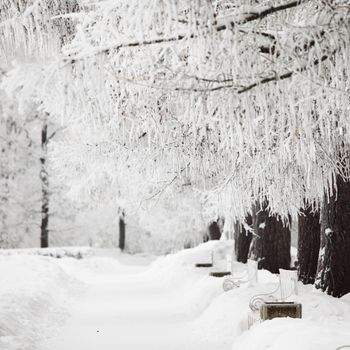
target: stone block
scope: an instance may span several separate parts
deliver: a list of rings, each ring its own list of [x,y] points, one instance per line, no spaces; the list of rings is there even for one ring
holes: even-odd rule
[[[198,263],[194,265],[196,266],[194,267],[202,268],[206,268],[213,267],[213,264],[211,263]]]
[[[260,316],[262,320],[268,320],[279,317],[302,318],[302,306],[300,303],[288,302],[266,302],[261,305],[260,311]]]
[[[226,276],[231,275],[231,272],[225,271],[223,272],[210,272],[209,275],[213,277],[222,277]]]

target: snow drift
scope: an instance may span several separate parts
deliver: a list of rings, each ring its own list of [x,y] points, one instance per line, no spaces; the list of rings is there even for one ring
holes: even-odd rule
[[[67,300],[68,292],[74,291],[78,286],[77,282],[73,279],[59,267],[55,260],[47,257],[22,255],[16,255],[0,256],[0,274],[1,278],[0,291],[0,349],[5,350],[37,350],[40,342],[51,335],[55,328],[64,317],[67,311]]]

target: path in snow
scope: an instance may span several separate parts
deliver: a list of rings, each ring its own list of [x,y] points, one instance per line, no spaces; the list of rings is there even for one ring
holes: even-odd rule
[[[199,331],[193,332],[190,319],[197,317],[186,312],[186,303],[182,303],[181,293],[174,293],[173,288],[163,286],[160,280],[155,282],[145,278],[147,267],[123,266],[118,272],[114,271],[104,272],[92,270],[87,287],[87,291],[76,303],[71,313],[71,317],[57,335],[57,339],[51,341],[45,350],[162,350],[227,350],[231,347],[227,344],[221,344],[219,339],[211,341],[204,340]]]

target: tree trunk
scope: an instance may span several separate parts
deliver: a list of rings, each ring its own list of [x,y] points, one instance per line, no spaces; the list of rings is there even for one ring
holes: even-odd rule
[[[49,186],[47,166],[47,144],[48,140],[47,133],[47,126],[46,121],[42,127],[41,136],[41,140],[42,154],[40,158],[41,168],[40,174],[41,184],[42,199],[41,212],[41,248],[45,248],[49,246],[49,228],[48,230],[49,224]]]
[[[321,214],[321,249],[319,258],[317,278],[316,279],[316,287],[330,295],[336,297],[340,297],[350,292],[350,183],[342,180],[340,176],[337,176],[337,193],[332,196],[328,201],[325,199]]]
[[[0,212],[0,248],[4,248],[8,247],[9,239],[9,229],[7,223],[8,216],[8,212],[9,192],[9,175],[5,173],[5,174],[1,176],[2,180],[4,181],[4,185],[2,189],[2,192],[0,196],[0,203],[1,207]]]
[[[281,217],[269,216],[269,213],[267,209],[268,206],[266,202],[262,208],[256,207],[253,211],[253,226],[255,234],[253,238],[250,253],[250,257],[258,262],[258,268],[268,270],[273,273],[279,273],[279,268],[290,269],[291,255],[290,256],[291,236],[290,228],[284,225]]]
[[[13,142],[11,138],[11,134],[16,127],[14,122],[11,118],[7,120],[5,130],[5,142],[1,143],[1,148],[2,158],[0,178],[1,191],[0,196],[0,248],[7,248],[11,247],[13,248],[10,244],[10,231],[8,221],[10,209],[10,185],[11,171],[9,166],[10,162],[10,156],[12,149]]]
[[[314,284],[317,270],[318,258],[320,247],[320,236],[321,232],[320,223],[320,216],[319,212],[313,213],[310,207],[306,209],[302,210],[302,214],[298,218],[298,274],[299,280],[306,284]]]
[[[123,250],[125,249],[126,229],[125,219],[125,215],[124,211],[122,211],[119,217],[119,247],[122,251]]]
[[[246,263],[247,262],[250,246],[252,239],[253,236],[251,232],[247,231],[242,224],[238,221],[237,221],[235,225],[235,230],[234,234],[235,242],[235,252],[236,258],[238,262]],[[249,215],[246,218],[246,224],[250,226],[252,226],[252,217],[253,216]]]
[[[212,240],[219,240],[221,236],[221,231],[219,226],[217,222],[218,221],[213,221],[209,226],[209,239]]]

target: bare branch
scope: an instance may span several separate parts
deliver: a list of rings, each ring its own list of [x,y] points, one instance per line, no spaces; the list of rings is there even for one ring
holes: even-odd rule
[[[289,78],[296,73],[299,73],[304,71],[308,69],[309,66],[305,65],[305,66],[299,68],[293,71],[290,71],[278,76],[279,75],[277,75],[273,77],[265,78],[252,84],[245,87],[239,90],[238,89],[238,94],[240,94],[248,91],[258,86],[259,86],[272,82],[284,80]],[[317,59],[313,62],[312,66],[316,66],[320,64],[321,62],[326,61],[329,57],[333,55],[334,53],[330,54],[332,55],[325,55],[320,58],[321,59]]]
[[[152,195],[150,197],[146,198],[146,200],[150,200],[153,199],[158,196],[162,194],[168,187],[172,185],[177,178],[190,166],[190,164],[189,162],[186,166],[181,169],[179,173],[178,173],[172,178],[170,182],[169,182],[162,188]]]
[[[248,15],[247,17],[240,21],[236,22],[230,22],[231,29],[232,28],[233,28],[237,25],[242,25],[256,20],[260,20],[272,14],[279,12],[284,11],[288,9],[294,8],[303,4],[310,1],[311,0],[294,0],[296,1],[291,1],[281,5],[277,6],[272,6],[268,8],[261,11],[249,14]],[[218,31],[229,29],[226,25],[222,25],[215,28]]]
[[[52,133],[47,139],[46,144],[48,144],[50,140],[54,138],[56,135],[58,133],[67,128],[65,127],[61,127],[59,128],[53,132]]]
[[[96,48],[96,51],[91,53],[92,54],[82,57],[70,57],[63,60],[63,62],[72,64],[77,61],[92,56],[102,54],[108,55],[112,50],[118,50],[123,48],[127,48],[147,46],[158,44],[176,42],[180,41],[184,39],[192,39],[197,37],[197,34],[191,33],[193,34],[187,35],[181,34],[173,37],[167,38],[160,38],[149,40],[114,45],[104,48]],[[248,16],[241,20],[236,22],[232,21],[227,24],[218,25],[214,28],[216,32],[220,32],[226,30],[235,28],[237,26],[246,24],[253,21],[263,19],[272,14],[294,8],[310,1],[311,0],[294,0],[278,6],[272,6],[259,12],[248,14]]]
[[[291,71],[288,71],[282,74],[263,78],[251,84],[244,87],[238,88],[237,84],[233,84],[233,80],[227,80],[224,82],[232,82],[232,84],[222,85],[211,88],[188,88],[190,89],[182,88],[176,88],[175,91],[182,91],[205,92],[211,92],[225,89],[229,89],[233,88],[236,89],[238,94],[241,94],[250,90],[254,88],[262,85],[287,79],[291,77],[296,73],[300,73],[307,70],[309,67],[316,66],[330,58],[335,52],[323,56],[319,59],[314,60],[313,65],[307,65],[303,66]],[[207,79],[204,81],[215,83],[218,81]]]

